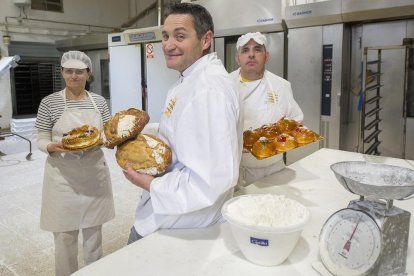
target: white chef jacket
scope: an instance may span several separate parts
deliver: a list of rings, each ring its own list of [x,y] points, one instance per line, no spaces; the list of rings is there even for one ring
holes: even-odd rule
[[[216,54],[212,53],[201,58],[185,70],[177,82],[168,92],[159,128],[159,137],[165,141],[171,148],[173,153],[172,164],[164,175],[153,180],[150,187],[150,192],[144,191],[137,209],[134,227],[140,235],[145,236],[161,228],[196,228],[209,226],[221,220],[220,210],[224,202],[232,197],[234,188],[237,182],[242,145],[242,122],[238,95],[234,84]]]
[[[303,120],[303,113],[296,101],[294,100],[290,82],[266,70],[263,79],[247,83],[241,83],[240,76],[240,68],[230,74],[234,81],[234,82],[239,84],[238,92],[242,93],[241,97],[243,101],[244,109],[244,125],[243,130],[258,128],[265,124],[274,123],[284,117],[298,121]]]
[[[241,82],[240,77],[240,68],[230,74],[237,87],[243,102],[244,120],[243,130],[254,129],[258,128],[265,124],[274,123],[285,117],[297,121],[303,120],[303,113],[296,101],[294,100],[290,82],[266,70],[262,79],[246,83]],[[260,160],[255,159],[250,153],[243,153],[241,164],[241,168],[239,185],[244,185],[249,184],[257,180],[285,168],[282,159],[282,153],[273,157]]]

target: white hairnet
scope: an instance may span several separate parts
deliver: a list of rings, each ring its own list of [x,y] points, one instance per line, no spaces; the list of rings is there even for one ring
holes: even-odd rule
[[[260,45],[266,46],[264,47],[267,48],[267,40],[265,36],[262,33],[258,32],[254,32],[256,33],[248,33],[244,35],[240,36],[236,44],[236,48],[237,50],[241,47],[245,45],[252,39],[257,43]]]
[[[84,69],[89,68],[92,73],[92,63],[90,59],[84,52],[78,51],[68,51],[63,54],[61,61],[61,66],[65,68],[82,69]]]

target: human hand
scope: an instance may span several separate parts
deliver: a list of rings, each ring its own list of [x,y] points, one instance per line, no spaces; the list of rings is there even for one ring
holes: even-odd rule
[[[153,176],[141,173],[138,172],[133,169],[132,169],[131,165],[128,164],[126,165],[127,169],[123,171],[123,172],[125,176],[130,182],[139,187],[145,190],[149,191],[151,182],[155,177]]]
[[[52,142],[47,145],[47,150],[49,153],[58,152],[66,152],[69,150],[64,149],[61,142]]]

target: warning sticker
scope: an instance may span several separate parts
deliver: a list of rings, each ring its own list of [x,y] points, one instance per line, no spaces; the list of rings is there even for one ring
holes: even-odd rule
[[[146,45],[146,58],[149,59],[155,58],[154,57],[154,51],[153,44],[151,43],[147,44]]]

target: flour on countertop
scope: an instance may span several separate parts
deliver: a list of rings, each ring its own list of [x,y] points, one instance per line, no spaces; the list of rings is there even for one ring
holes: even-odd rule
[[[266,195],[254,196],[243,196],[228,205],[225,213],[231,218],[243,224],[252,226],[275,227],[284,227],[297,224],[306,219],[308,211],[303,205],[282,195],[276,195],[264,194]]]

